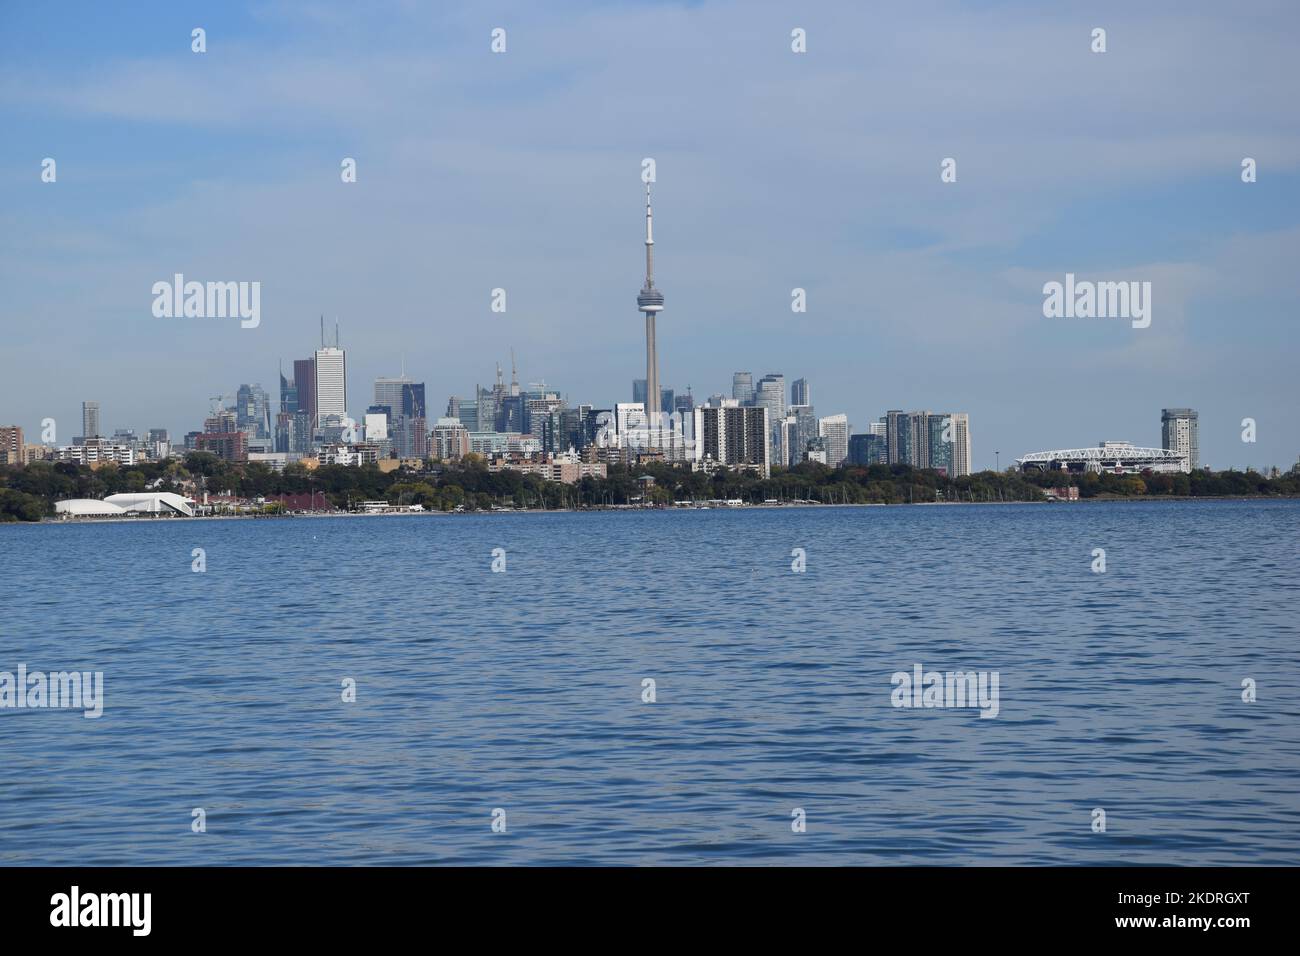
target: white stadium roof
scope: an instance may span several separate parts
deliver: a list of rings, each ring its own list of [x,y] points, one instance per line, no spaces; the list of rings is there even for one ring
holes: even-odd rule
[[[128,512],[160,514],[174,513],[194,517],[193,501],[177,494],[168,492],[151,492],[149,493],[121,493],[108,496],[104,502],[119,506]]]
[[[56,502],[56,513],[75,517],[116,516],[135,514],[154,514],[194,516],[193,501],[171,492],[154,492],[150,493],[125,493],[110,495],[105,500],[87,499],[74,499]]]
[[[111,516],[123,515],[127,513],[123,507],[104,501],[93,499],[71,499],[57,502],[55,506],[57,514],[65,514],[73,516]]]

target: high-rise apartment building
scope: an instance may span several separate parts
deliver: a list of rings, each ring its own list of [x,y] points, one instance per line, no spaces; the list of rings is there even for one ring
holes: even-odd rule
[[[793,404],[789,407],[786,419],[787,425],[782,434],[782,447],[784,451],[784,462],[788,465],[796,465],[803,461],[810,442],[820,436],[819,424],[812,406]]]
[[[928,414],[925,423],[925,430],[927,434],[925,449],[928,456],[926,467],[948,476],[954,476],[953,465],[955,445],[951,417],[943,414]]]
[[[98,401],[82,401],[82,417],[83,421],[82,432],[82,437],[86,438],[97,437],[101,436],[100,407]]]
[[[456,461],[467,455],[470,449],[468,429],[455,417],[445,417],[437,420],[432,431],[432,456],[445,461]]]
[[[767,408],[756,406],[741,406],[732,402],[721,407],[697,407],[694,412],[695,457],[697,461],[711,460],[715,463],[735,468],[754,471],[765,477],[769,477],[771,458],[770,431]]]
[[[1162,442],[1163,449],[1176,451],[1186,457],[1182,470],[1188,472],[1199,469],[1198,412],[1189,408],[1167,408],[1162,410],[1161,422]]]
[[[0,426],[0,464],[23,464],[25,459],[25,447],[22,427],[15,425],[10,426]]]
[[[953,477],[960,477],[972,474],[972,460],[969,415],[965,413],[953,413],[950,415],[952,434],[951,469],[949,475]]]
[[[885,427],[888,464],[910,464],[913,459],[913,452],[911,416],[906,412],[899,410],[889,410],[883,420]]]
[[[778,373],[769,373],[759,380],[756,386],[752,402],[753,406],[767,408],[767,421],[771,430],[769,438],[773,460],[780,462],[789,461],[789,452],[782,440],[782,423],[786,416],[786,397],[784,376]]]
[[[823,439],[826,459],[826,464],[832,467],[837,467],[845,462],[848,456],[849,426],[846,414],[838,414],[819,419],[818,425],[819,437]]]
[[[884,434],[888,464],[904,464],[914,468],[939,470],[952,477],[970,474],[970,444],[968,415],[964,413],[932,413],[928,411],[905,412],[891,409],[873,431],[881,430]]]

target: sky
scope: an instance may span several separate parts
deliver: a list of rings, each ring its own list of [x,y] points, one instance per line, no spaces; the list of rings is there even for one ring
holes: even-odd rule
[[[0,424],[20,424],[32,442],[52,417],[60,444],[80,433],[80,402],[99,401],[104,428],[199,430],[212,398],[253,382],[276,394],[278,365],[311,354],[323,313],[348,353],[349,412],[361,417],[376,377],[406,372],[427,384],[431,417],[517,359],[520,378],[600,408],[631,399],[632,379],[644,377],[644,323],[634,301],[644,275],[642,158],[655,159],[656,280],[667,301],[657,323],[661,384],[703,398],[730,391],[735,370],[808,379],[818,415],[845,413],[856,433],[890,409],[968,412],[976,470],[1034,451],[1120,440],[1159,446],[1162,407],[1197,408],[1202,464],[1289,468],[1300,455],[1296,392],[1300,290],[1300,58],[1296,54],[1300,6],[1290,2],[1017,3],[626,2],[286,3],[0,4]],[[180,272],[189,280],[261,282],[261,322],[154,317],[152,286]],[[1044,317],[1044,282],[1087,280],[1151,282],[1151,326],[1138,330],[1126,319]],[[791,311],[792,289],[806,289],[807,312]],[[356,159],[357,182],[341,181],[343,158]],[[206,30],[206,53],[191,52],[193,28]],[[1256,160],[1257,182],[1241,182],[1244,157]],[[492,289],[506,289],[506,312],[491,311]],[[806,30],[806,53],[791,51],[793,29]],[[941,182],[943,159],[956,160],[956,182]],[[57,181],[41,181],[43,159],[56,160]],[[505,29],[506,52],[491,52],[493,29]],[[1092,52],[1094,28],[1106,30],[1106,52]],[[1255,442],[1241,440],[1245,418],[1255,420]]]

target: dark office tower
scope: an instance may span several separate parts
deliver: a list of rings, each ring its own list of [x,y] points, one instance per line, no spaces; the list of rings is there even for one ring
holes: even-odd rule
[[[297,417],[295,413],[282,411],[276,414],[274,429],[274,450],[278,453],[289,453],[299,451],[294,446],[294,422]]]
[[[558,412],[558,422],[557,445],[561,451],[566,451],[571,447],[576,451],[581,451],[585,444],[582,425],[582,421],[586,410],[589,406],[584,405],[577,408],[564,408]]]
[[[263,439],[271,437],[270,401],[269,394],[258,384],[241,384],[237,390],[236,421],[239,430],[247,432],[251,438]]]
[[[680,413],[684,416],[689,416],[695,408],[693,396],[689,391],[686,395],[679,395],[674,398],[674,411]]]
[[[848,460],[849,464],[865,466],[887,463],[886,441],[884,436],[874,433],[852,434],[849,439],[849,455]]]
[[[796,379],[792,384],[791,405],[797,406],[804,405],[811,406],[810,388],[805,378]]]
[[[632,398],[632,402],[637,403],[646,403],[647,385],[646,379],[633,379]]]
[[[890,410],[885,415],[888,464],[911,464],[913,460],[913,452],[911,416],[900,410]]]
[[[478,431],[491,431],[495,430],[499,402],[504,393],[500,386],[500,375],[498,370],[498,387],[491,389],[485,389],[476,385]]]
[[[944,413],[926,415],[926,429],[928,433],[928,463],[924,466],[951,477],[955,476],[954,465],[954,445],[951,426],[952,416]],[[945,442],[945,421],[949,422],[948,439]]]
[[[280,413],[292,415],[298,411],[298,392],[294,380],[287,378],[281,370],[279,377],[280,381]]]
[[[584,446],[595,443],[605,423],[613,422],[613,409],[600,409],[584,406],[583,423]]]
[[[525,430],[524,415],[524,404],[525,400],[523,395],[508,395],[501,398],[497,411],[495,430],[500,433],[510,432],[521,433]]]
[[[413,418],[426,418],[425,396],[425,383],[407,383],[403,385],[401,395],[403,416]]]
[[[307,419],[309,430],[314,429],[317,419],[315,362],[314,358],[294,361],[294,380],[298,395],[298,411],[304,414]]]
[[[449,397],[446,410],[445,417],[460,419],[460,409],[461,403],[459,397],[454,395]]]
[[[660,410],[667,414],[671,414],[674,409],[674,399],[675,393],[673,388],[660,388]]]

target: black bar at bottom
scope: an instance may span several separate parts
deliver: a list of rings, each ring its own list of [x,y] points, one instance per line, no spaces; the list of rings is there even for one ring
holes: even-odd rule
[[[1040,937],[1045,932],[1060,938],[1202,939],[1228,945],[1257,929],[1282,931],[1295,868],[1061,868],[626,869],[168,868],[15,868],[0,870],[0,920],[7,943],[23,937],[99,939],[219,942],[370,943],[436,927],[438,936],[462,930],[491,937],[561,927],[580,935],[598,925],[625,924],[633,940],[688,919],[740,937],[765,935],[772,923],[815,921],[818,933],[841,926],[876,940],[942,931],[948,942]]]

